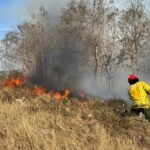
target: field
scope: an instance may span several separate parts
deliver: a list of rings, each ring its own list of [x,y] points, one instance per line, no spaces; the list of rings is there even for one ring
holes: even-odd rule
[[[57,101],[44,96],[38,96],[34,97],[29,95],[22,89],[0,89],[0,150],[19,150],[17,149],[25,150],[84,150],[82,149],[89,150],[148,150],[150,146],[150,124],[145,120],[140,120],[139,118],[126,115],[122,113],[126,107],[126,103],[122,100],[111,100],[107,101],[99,100],[68,99]]]

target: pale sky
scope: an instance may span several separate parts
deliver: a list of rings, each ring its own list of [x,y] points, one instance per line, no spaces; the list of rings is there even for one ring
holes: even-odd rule
[[[44,6],[46,10],[48,10],[49,13],[51,17],[54,17],[59,15],[61,11],[62,8],[66,6],[67,3],[71,1],[72,0],[0,0],[0,39],[2,39],[7,32],[12,30],[16,28],[17,24],[18,24],[26,20],[30,17],[33,12],[37,11],[40,6]],[[121,9],[125,7],[126,3],[125,4],[125,0],[114,0],[116,4],[117,7]],[[150,10],[150,0],[144,0],[145,7]],[[111,0],[107,0],[109,1]]]
[[[13,30],[16,26],[18,24],[26,20],[30,17],[32,13],[36,11],[40,6],[44,6],[46,10],[48,10],[51,17],[53,17],[61,12],[61,10],[66,4],[69,0],[0,0],[0,40],[6,33],[7,32]]]

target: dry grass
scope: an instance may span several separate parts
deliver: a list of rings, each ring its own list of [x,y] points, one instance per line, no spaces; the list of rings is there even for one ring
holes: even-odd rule
[[[8,91],[1,90],[0,95],[0,150],[19,150],[17,149],[26,150],[148,150],[150,146],[150,124],[145,120],[138,120],[137,118],[128,116],[124,117],[120,115],[122,110],[124,106],[122,101],[114,101],[105,102],[93,100],[87,101],[82,101],[74,99],[72,100],[65,100],[61,102],[57,103],[53,100],[48,99],[45,97],[32,97],[20,90],[6,90]]]

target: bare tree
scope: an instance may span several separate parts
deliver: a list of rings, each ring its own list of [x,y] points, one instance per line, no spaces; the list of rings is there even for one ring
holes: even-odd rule
[[[9,70],[16,68],[17,64],[17,62],[19,62],[19,66],[20,68],[25,74],[35,76],[39,82],[44,80],[45,72],[45,59],[46,55],[52,48],[52,40],[50,23],[48,15],[48,12],[42,7],[41,6],[38,13],[32,15],[32,19],[30,22],[26,22],[20,25],[18,25],[18,29],[16,33],[15,31],[7,33],[5,37],[2,42],[4,46],[4,52],[3,57],[5,61],[5,67],[7,64],[7,68],[9,68]]]
[[[34,14],[32,22],[27,22],[23,24],[18,26],[19,32],[21,37],[18,49],[17,50],[17,51],[20,55],[21,58],[24,71],[28,74],[31,74],[32,76],[36,76],[38,81],[41,82],[44,80],[45,70],[45,62],[44,62],[47,51],[51,50],[51,36],[50,31],[48,14],[43,7],[41,7],[39,13],[40,14]]]
[[[20,69],[20,61],[17,51],[16,51],[19,40],[18,33],[14,31],[9,32],[7,33],[2,41],[3,49],[2,56],[2,60],[1,58],[2,62],[3,70],[7,72],[7,73],[9,76],[9,72],[15,70]]]
[[[89,3],[89,7],[88,8],[85,2],[86,1],[79,1],[81,2],[73,1],[67,6],[69,6],[64,12],[62,16],[62,26],[65,33],[69,33],[70,38],[76,36],[78,40],[76,41],[82,41],[86,47],[86,49],[85,53],[88,53],[89,57],[89,62],[87,62],[93,71],[94,79],[92,80],[95,87],[98,81],[98,79],[97,81],[98,76],[104,75],[104,71],[107,75],[105,76],[108,80],[109,89],[110,87],[110,81],[112,78],[112,70],[114,70],[116,63],[118,64],[120,62],[115,62],[115,57],[119,57],[116,53],[117,48],[116,39],[117,37],[115,33],[116,27],[117,25],[115,21],[116,17],[116,11],[118,11],[114,8],[109,8],[109,2],[106,6],[106,4],[104,0],[93,0],[93,2]],[[78,46],[77,49],[79,48]]]
[[[90,37],[87,37],[87,43],[91,44],[90,45],[89,47],[94,59],[94,79],[96,84],[97,82],[97,78],[99,67],[99,58],[101,54],[102,44],[102,40],[104,31],[104,27],[106,23],[106,17],[104,5],[104,0],[93,0],[93,4],[91,13],[89,17],[91,17],[90,19],[91,25],[88,30],[90,31],[88,35],[86,35]]]
[[[114,7],[110,7],[112,8],[107,9],[106,14],[106,21],[104,31],[104,33],[102,37],[101,54],[99,60],[100,63],[99,63],[101,71],[101,73],[105,78],[107,82],[106,81],[108,89],[108,90],[112,90],[112,81],[116,74],[117,69],[119,69],[120,65],[124,62],[120,61],[121,52],[123,51],[120,51],[119,46],[118,35],[117,30],[117,26],[118,10]]]
[[[125,11],[123,13],[122,18],[119,23],[119,25],[121,37],[122,46],[125,52],[125,56],[129,61],[129,67],[131,68],[131,72],[134,73],[138,74],[140,69],[139,66],[140,54],[143,41],[146,35],[147,22],[147,18],[145,13],[144,6],[143,6],[141,1],[137,0],[133,1],[131,0],[129,8]]]

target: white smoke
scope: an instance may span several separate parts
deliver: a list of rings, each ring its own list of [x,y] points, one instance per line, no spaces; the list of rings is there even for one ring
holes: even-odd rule
[[[71,0],[26,0],[22,1],[15,1],[8,3],[4,5],[0,5],[0,18],[4,16],[5,16],[6,20],[11,20],[13,22],[20,22],[20,23],[27,20],[31,17],[31,14],[36,13],[42,5],[47,11],[48,11],[51,17],[58,16],[62,13],[61,12],[62,8],[66,6],[66,4]]]

